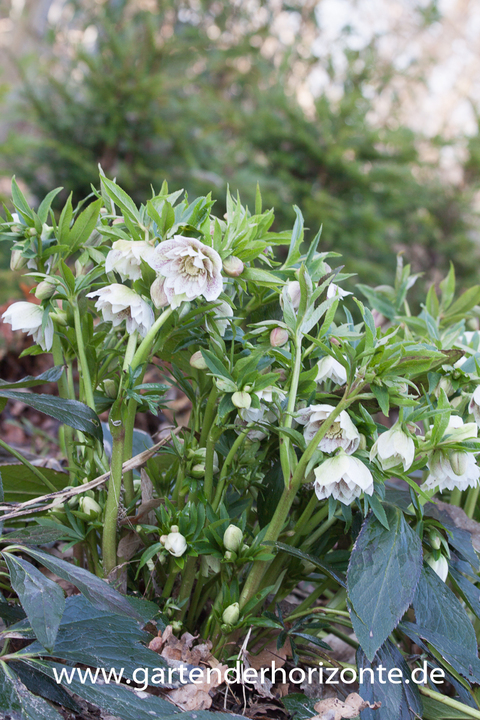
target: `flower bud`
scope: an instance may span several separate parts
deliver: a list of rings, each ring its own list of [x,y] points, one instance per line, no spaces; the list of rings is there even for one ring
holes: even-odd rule
[[[43,300],[48,299],[53,296],[56,290],[56,283],[51,279],[45,279],[39,283],[35,291],[35,295],[38,299]]]
[[[90,517],[90,519],[94,519],[101,515],[102,509],[98,503],[92,498],[86,496],[81,498],[80,497],[79,506],[80,510]]]
[[[365,450],[367,446],[366,439],[365,435],[361,433],[359,435],[359,444],[358,449],[361,450]]]
[[[33,227],[29,228],[28,227],[27,234],[28,235],[32,237],[37,236],[37,230]]]
[[[288,331],[280,327],[276,327],[271,331],[270,336],[270,343],[272,347],[280,347],[284,345],[288,341],[289,337]]]
[[[227,550],[224,555],[224,559],[229,562],[230,561],[235,561],[237,556],[235,555],[237,554],[228,550]]]
[[[23,269],[27,265],[28,259],[22,255],[22,251],[18,249],[14,249],[11,254],[10,263],[10,269],[13,271],[17,271]]]
[[[223,538],[223,543],[225,548],[230,551],[237,552],[241,546],[243,542],[243,534],[242,530],[238,527],[232,524],[230,524],[225,531]]]
[[[170,529],[170,532],[174,533],[178,533],[179,531],[179,527],[176,525],[172,525]]]
[[[235,384],[230,380],[226,378],[221,377],[217,377],[214,381],[217,388],[220,392],[235,392],[236,388]]]
[[[167,540],[167,535],[162,535],[160,538],[160,543],[164,545],[165,545],[165,544]]]
[[[190,358],[189,362],[190,366],[196,369],[202,370],[206,370],[208,368],[207,364],[204,359],[201,351],[196,351]]]
[[[453,451],[449,456],[449,461],[453,471],[457,476],[461,476],[466,472],[467,468],[467,453],[460,451]]]
[[[222,620],[225,624],[230,625],[234,625],[238,622],[240,615],[240,610],[239,603],[235,602],[227,607],[224,611],[222,615]]]
[[[110,398],[113,399],[117,397],[117,383],[113,379],[108,378],[103,381],[103,386],[105,394]]]
[[[53,312],[50,312],[49,315],[53,322],[59,325],[64,326],[68,325],[68,317],[66,312],[58,309]]]
[[[434,571],[440,578],[444,583],[446,580],[448,575],[449,569],[448,562],[446,558],[442,555],[436,561],[432,554],[431,556],[427,558],[427,562]]]
[[[169,533],[165,542],[165,549],[172,555],[176,557],[180,557],[186,552],[187,548],[187,544],[186,540],[184,536],[178,532],[174,531]]]
[[[241,275],[244,269],[244,264],[238,257],[231,255],[223,261],[223,269],[226,274],[231,277],[237,277]]]
[[[441,538],[437,531],[433,530],[434,531],[431,531],[429,535],[430,539],[430,543],[433,549],[439,550],[441,546]]]
[[[193,477],[198,478],[202,478],[205,474],[205,465],[204,463],[200,463],[195,465],[191,467],[190,473]]]
[[[251,405],[251,396],[247,392],[243,391],[234,392],[231,399],[234,406],[240,409],[249,409]]]
[[[280,297],[280,304],[283,310],[284,300],[285,294],[288,293],[293,306],[294,310],[298,310],[300,303],[301,293],[300,282],[296,280],[287,282],[282,291],[282,295]]]

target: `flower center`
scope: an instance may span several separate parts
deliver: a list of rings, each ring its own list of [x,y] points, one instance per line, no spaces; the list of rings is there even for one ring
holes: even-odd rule
[[[131,313],[130,308],[126,308],[116,313],[118,317],[122,320],[127,319],[131,319]]]
[[[204,273],[204,270],[197,267],[194,263],[194,258],[190,257],[184,258],[183,266],[182,270],[183,274],[193,276]]]

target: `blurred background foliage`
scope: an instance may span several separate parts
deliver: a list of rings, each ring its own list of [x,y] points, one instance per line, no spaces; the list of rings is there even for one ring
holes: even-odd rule
[[[394,92],[400,69],[379,54],[375,37],[358,51],[340,44],[344,58],[340,75],[329,51],[314,51],[318,30],[317,2],[272,0],[135,0],[36,0],[43,5],[45,25],[39,41],[14,54],[15,82],[3,80],[0,173],[23,181],[32,195],[40,198],[55,186],[64,185],[65,191],[57,200],[57,208],[71,190],[78,201],[98,182],[98,163],[140,203],[166,178],[173,188],[184,187],[190,195],[214,193],[216,214],[223,215],[226,184],[252,207],[256,184],[260,184],[265,206],[276,206],[276,229],[291,227],[294,219],[293,203],[302,209],[311,239],[323,224],[322,249],[344,253],[345,271],[357,273],[358,280],[374,285],[391,283],[395,268],[395,253],[402,251],[415,272],[423,272],[427,285],[440,279],[452,260],[462,287],[476,282],[479,252],[475,201],[480,163],[479,137],[470,138],[460,183],[442,176],[438,152],[452,141],[439,135],[429,139],[396,119],[403,99]],[[320,64],[336,93],[322,92],[307,106],[299,99],[309,73]],[[389,89],[391,106],[387,120],[379,121],[375,114],[376,102]],[[435,2],[418,14],[419,23],[436,22]],[[34,12],[26,0],[17,22]]]

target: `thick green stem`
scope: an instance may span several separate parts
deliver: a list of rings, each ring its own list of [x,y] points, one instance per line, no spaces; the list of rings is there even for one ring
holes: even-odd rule
[[[105,513],[102,548],[103,552],[103,562],[105,575],[107,578],[117,564],[117,522],[122,482],[122,471],[124,444],[124,427],[120,420],[115,420],[110,422],[110,428],[112,432],[113,440],[111,467],[111,475],[108,484],[108,494],[105,509]]]
[[[173,311],[171,307],[169,307],[158,317],[137,349],[130,365],[134,369],[145,362],[148,358],[151,349],[156,339],[158,332],[171,315]]]
[[[213,422],[216,414],[216,403],[218,395],[218,391],[214,383],[210,393],[207,402],[203,421],[203,425],[200,440],[200,447],[204,447]]]
[[[455,488],[452,492],[450,498],[450,504],[453,505],[461,507],[462,497],[462,492],[459,488]]]
[[[432,699],[433,700],[453,709],[463,715],[480,720],[480,711],[455,700],[447,696],[434,691],[427,687],[422,686],[418,686],[418,689],[421,694]]]
[[[466,500],[464,509],[467,516],[472,519],[474,515],[479,493],[480,489],[479,486],[469,489]]]
[[[295,409],[295,405],[302,362],[301,343],[301,337],[296,336],[294,347],[295,356],[293,372],[290,385],[287,408],[284,420],[283,427],[287,428],[291,428],[293,419],[293,413]],[[290,458],[290,446],[291,442],[288,435],[280,435],[280,458],[285,485],[286,488],[289,484],[291,475]]]
[[[71,427],[67,425],[63,425],[63,431],[64,435],[65,447],[69,469],[70,482],[73,482],[73,469],[74,465],[73,450],[73,431]],[[64,366],[65,362],[60,340],[56,332],[54,334],[52,348],[52,354],[55,365]],[[65,371],[64,371],[58,381],[59,394],[62,399],[75,399],[75,397],[70,396],[68,381]]]
[[[323,523],[316,531],[307,537],[305,541],[301,545],[302,549],[306,550],[324,534],[338,519],[335,515],[328,520]]]
[[[187,559],[185,569],[182,575],[182,580],[178,600],[181,602],[190,598],[196,574],[196,558],[191,556]],[[178,612],[178,619],[183,620],[188,607],[188,601],[180,609]]]
[[[73,301],[74,320],[78,354],[86,404],[93,410],[95,411],[95,404],[93,394],[93,390],[89,368],[86,355],[82,331],[82,326],[80,312],[76,301]]]
[[[207,502],[211,502],[213,490],[213,473],[215,446],[217,435],[214,427],[207,437],[205,460],[204,492]]]
[[[137,402],[131,397],[128,402],[125,423],[124,458],[124,461],[131,459],[133,450],[133,435],[137,406]],[[125,504],[128,508],[133,502],[135,493],[133,482],[133,471],[129,471],[124,474],[123,480],[125,496]],[[123,368],[124,373],[127,373],[134,356],[137,344],[137,334],[135,331],[130,337],[127,346]]]
[[[229,467],[239,449],[246,438],[251,425],[247,425],[247,427],[243,429],[234,442],[226,457],[221,470],[219,481],[216,491],[214,500],[212,504],[214,511],[216,511],[221,501],[227,475]]]

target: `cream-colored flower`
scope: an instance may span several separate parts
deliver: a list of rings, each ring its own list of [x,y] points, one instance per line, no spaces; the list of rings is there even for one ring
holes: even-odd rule
[[[462,418],[460,416],[452,415],[451,416],[442,442],[454,443],[477,438],[478,430],[476,423],[464,423]]]
[[[115,270],[120,276],[122,280],[130,279],[135,281],[141,277],[141,259],[147,262],[153,255],[154,249],[150,243],[146,241],[138,241],[119,239],[112,244],[112,248],[107,255],[105,262],[105,270],[107,273]]]
[[[182,534],[178,532],[170,532],[166,537],[164,545],[166,550],[172,555],[176,557],[180,557],[186,552],[187,548],[187,542],[185,538]]]
[[[475,458],[471,453],[459,451],[449,452],[442,450],[435,450],[430,457],[427,464],[430,471],[429,475],[423,484],[422,489],[432,490],[436,488],[440,492],[457,489],[464,490],[469,487],[477,487],[480,476],[480,469],[476,463]]]
[[[216,300],[223,290],[222,263],[220,256],[214,249],[193,238],[176,235],[172,239],[161,242],[155,249],[153,255],[146,260],[156,271],[160,275],[165,278],[164,291],[172,308],[176,308],[184,301],[189,301],[202,296],[208,301]]]
[[[27,302],[15,302],[2,315],[3,321],[11,324],[13,331],[20,330],[28,335],[33,337],[34,342],[38,344],[45,352],[52,348],[54,329],[52,320],[49,316],[43,329],[44,308],[42,306]]]
[[[415,452],[415,444],[412,438],[404,432],[400,422],[396,422],[394,426],[380,435],[370,451],[370,460],[377,458],[383,470],[386,471],[396,466],[401,464],[405,472],[410,468],[414,460]]]
[[[476,424],[480,427],[480,385],[477,387],[472,395],[469,405],[469,412],[473,413]]]
[[[314,489],[318,499],[322,500],[331,496],[346,505],[350,504],[363,493],[371,496],[374,491],[373,477],[366,465],[360,460],[341,451],[340,453],[326,460],[314,470],[315,479],[314,484]]]
[[[125,286],[120,284],[113,284],[87,294],[91,298],[98,297],[95,306],[97,310],[102,312],[103,319],[116,327],[125,320],[127,332],[132,333],[138,330],[139,334],[144,338],[154,321],[154,315],[152,309],[143,298],[132,290]]]
[[[358,448],[360,441],[360,436],[355,426],[346,411],[341,411],[325,435],[320,441],[318,446],[321,451],[327,453],[333,453],[340,447],[348,454],[354,453]],[[323,423],[329,416],[335,408],[327,404],[318,404],[302,409],[297,412],[296,419],[300,424],[305,425],[304,434],[305,440],[307,444],[311,442]]]
[[[347,372],[344,366],[331,356],[327,355],[320,360],[317,364],[318,369],[316,378],[316,382],[319,383],[329,379],[339,385],[344,385],[347,380]]]

